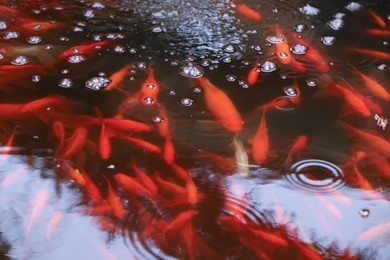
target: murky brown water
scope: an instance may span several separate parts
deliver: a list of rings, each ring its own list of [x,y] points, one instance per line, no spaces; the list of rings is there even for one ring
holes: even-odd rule
[[[0,7],[0,254],[5,259],[342,259],[389,259],[390,209],[389,197],[390,163],[389,127],[386,123],[390,117],[389,35],[390,5],[389,1],[215,1],[2,1]]]

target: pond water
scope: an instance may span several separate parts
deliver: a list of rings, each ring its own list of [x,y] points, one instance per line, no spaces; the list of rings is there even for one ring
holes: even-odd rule
[[[248,1],[211,0],[189,1],[88,1],[21,1],[1,0],[0,5],[0,256],[5,259],[390,259],[390,138],[388,122],[390,109],[390,4],[388,0],[365,1]]]

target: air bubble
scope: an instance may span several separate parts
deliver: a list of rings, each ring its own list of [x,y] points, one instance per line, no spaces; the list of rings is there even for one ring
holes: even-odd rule
[[[95,15],[93,10],[87,10],[85,11],[84,12],[84,17],[89,18],[93,18]]]
[[[312,79],[308,79],[307,81],[306,79],[307,86],[312,87],[313,87],[317,86],[317,82],[316,81]]]
[[[301,55],[306,54],[308,47],[302,44],[298,44],[294,45],[291,49],[292,53],[297,55]]]
[[[363,217],[365,218],[369,216],[370,212],[368,209],[363,209],[359,211],[359,214]]]
[[[234,46],[230,44],[226,44],[228,45],[223,46],[223,48],[222,48],[224,52],[230,53],[234,53],[236,51]]]
[[[385,70],[387,66],[386,64],[380,64],[380,66],[379,64],[377,68],[380,70]]]
[[[124,46],[120,46],[118,45],[114,47],[114,52],[117,53],[124,53],[125,51],[125,47]]]
[[[294,28],[295,32],[300,33],[301,33],[305,30],[306,26],[303,24],[297,24]]]
[[[98,90],[105,87],[111,83],[111,80],[108,79],[104,77],[93,77],[85,82],[85,86],[90,89],[94,90]]]
[[[187,107],[192,106],[192,105],[194,101],[195,100],[193,100],[189,98],[182,98],[180,102],[183,106]]]
[[[198,87],[194,87],[193,90],[194,93],[201,93],[202,91],[202,89]]]
[[[99,10],[105,8],[105,5],[101,4],[103,3],[98,2],[94,2],[91,6],[91,7]]]
[[[279,44],[284,42],[284,39],[279,37],[273,36],[269,36],[265,39],[269,42],[273,44]]]
[[[204,70],[199,66],[192,63],[187,63],[187,64],[179,68],[179,72],[182,76],[190,78],[198,78],[203,76],[204,74]]]
[[[152,117],[152,119],[151,119],[153,123],[160,123],[164,121],[164,119],[163,118],[159,116],[154,116],[156,117]]]
[[[40,81],[41,81],[41,76],[39,75],[32,75],[31,78],[32,82],[37,83]]]
[[[325,45],[329,46],[333,45],[336,39],[334,36],[326,36],[322,38],[321,37],[321,42]]]
[[[297,91],[295,87],[285,87],[284,90],[285,93],[289,96],[293,97],[297,95]]]
[[[224,60],[221,60],[225,63],[230,63],[232,60],[233,59],[229,56],[226,57],[222,59]]]
[[[238,76],[232,75],[228,74],[230,75],[226,75],[226,80],[230,82],[232,82],[236,81],[237,77]]]
[[[63,69],[62,71],[61,69],[61,74],[65,75],[69,73],[69,70],[67,69]]]
[[[70,63],[75,64],[83,62],[86,60],[86,57],[82,55],[71,55],[73,56],[69,56],[67,60]]]
[[[261,66],[261,70],[262,72],[266,72],[267,73],[272,72],[276,70],[276,64],[273,62],[269,61],[265,61]]]
[[[58,84],[59,87],[64,88],[69,88],[73,86],[73,80],[69,78],[64,78],[60,80]]]
[[[352,12],[354,12],[360,10],[362,7],[362,5],[358,3],[354,2],[350,2],[347,6],[345,6],[346,9]]]
[[[153,98],[151,97],[146,97],[143,99],[143,103],[146,105],[153,105],[155,102]]]
[[[152,84],[148,84],[147,83],[146,88],[150,89],[154,89],[155,87],[156,86]]]
[[[7,22],[5,21],[0,20],[0,30],[4,30],[8,28],[8,26],[9,26]]]
[[[212,64],[212,61],[209,59],[205,59],[203,60],[202,60],[200,64],[205,67],[210,66],[208,65]]]
[[[20,66],[29,63],[29,59],[26,56],[22,55],[18,55],[20,56],[17,56],[11,60],[11,64],[14,65]]]
[[[313,16],[318,15],[320,11],[319,9],[314,7],[309,4],[307,4],[304,6],[299,8],[299,10],[300,12],[309,16]]]
[[[7,32],[3,34],[3,38],[6,40],[15,39],[20,37],[20,33],[18,32],[12,31],[8,31],[10,32]]]
[[[42,37],[38,36],[31,36],[27,38],[27,42],[31,44],[37,44],[42,42]]]

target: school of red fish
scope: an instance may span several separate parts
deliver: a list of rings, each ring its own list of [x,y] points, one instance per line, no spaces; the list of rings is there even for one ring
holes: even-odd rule
[[[143,82],[135,92],[128,92],[123,83],[134,66],[126,65],[109,76],[109,84],[100,92],[117,92],[126,97],[117,106],[117,111],[114,116],[106,117],[97,106],[90,109],[90,113],[78,113],[75,107],[87,104],[65,95],[54,94],[14,103],[9,103],[3,99],[0,104],[0,119],[2,154],[12,154],[19,138],[29,134],[29,126],[38,126],[47,130],[49,146],[54,148],[55,170],[60,179],[74,182],[84,197],[87,208],[79,213],[93,216],[97,225],[108,232],[124,235],[136,231],[140,240],[144,243],[151,241],[161,250],[180,259],[225,259],[229,254],[229,250],[213,247],[207,235],[199,232],[207,214],[200,210],[209,198],[199,187],[191,169],[184,163],[186,155],[176,153],[175,139],[170,122],[170,112],[158,97],[165,86],[155,75],[155,69],[152,62],[143,72]],[[373,77],[350,64],[350,68],[362,87],[356,88],[347,79],[335,80],[330,76],[332,69],[327,58],[312,46],[310,40],[275,24],[268,27],[280,41],[273,44],[272,54],[281,66],[290,66],[300,73],[305,73],[308,69],[305,64],[314,64],[316,72],[321,74],[321,87],[317,97],[335,97],[343,101],[338,126],[348,136],[352,144],[351,154],[342,167],[348,180],[363,190],[371,191],[376,189],[358,169],[363,165],[372,165],[385,179],[390,180],[390,143],[382,133],[388,133],[388,129],[375,132],[350,123],[349,118],[372,118],[376,115],[387,115],[382,105],[390,101],[389,84],[383,85]],[[257,259],[272,259],[292,253],[297,255],[296,259],[323,259],[324,255],[313,245],[302,242],[296,237],[297,228],[291,225],[272,227],[258,223],[244,216],[245,206],[241,205],[236,207],[226,203],[226,213],[206,221],[215,221],[215,227],[220,230],[220,237],[225,236],[239,244]],[[235,155],[230,157],[205,151],[193,156],[211,161],[230,175],[237,172],[245,178],[249,173],[248,164],[262,165],[276,156],[273,152],[273,143],[267,123],[268,111],[289,106],[299,107],[304,98],[301,94],[301,86],[295,81],[294,86],[295,94],[270,100],[254,109],[250,114],[259,116],[258,125],[247,140],[231,139]],[[56,59],[45,63],[18,65],[11,64],[8,57],[0,62],[0,91],[7,94],[16,90],[11,82],[21,78],[30,78],[32,74],[49,75],[56,65],[74,55],[95,56],[100,52],[117,44],[116,39],[94,42],[84,42],[58,53]],[[201,88],[207,112],[213,117],[216,123],[235,136],[246,129],[245,118],[236,107],[228,93],[205,76],[192,79],[192,85]],[[26,17],[20,9],[0,6],[0,18],[7,20],[11,29],[25,36],[33,34],[42,35],[65,25],[58,22],[34,20]],[[125,156],[126,165],[116,165],[106,174],[99,176],[88,171],[86,166],[92,158],[108,162],[118,148],[131,152],[120,156]],[[302,133],[290,144],[286,144],[289,148],[288,156],[283,159],[283,166],[287,169],[300,158],[301,151],[310,148],[310,138]],[[37,218],[42,217],[42,212],[48,199],[48,192],[42,189],[34,198],[26,230],[26,238]],[[260,11],[242,3],[237,3],[235,11],[240,18],[252,22],[261,22],[263,17]],[[370,10],[377,27],[367,31],[367,35],[386,38],[390,36],[389,23]],[[244,79],[251,88],[261,87],[261,59],[256,59]],[[344,51],[374,59],[390,61],[390,53],[367,49],[351,47]],[[135,107],[142,108],[154,107],[153,120],[142,121],[129,117],[126,111]],[[53,213],[47,224],[46,236],[49,242],[64,213],[58,211]],[[19,52],[10,42],[1,41],[0,56],[11,57]],[[385,223],[364,232],[358,239],[373,239],[390,224]],[[212,185],[227,198],[233,195],[224,182],[218,180]],[[291,45],[300,44],[308,47],[305,55],[294,55],[291,51]],[[339,259],[358,259],[346,249],[339,253]],[[137,219],[137,227],[129,227],[125,223],[134,214]],[[148,167],[149,160],[160,167]],[[331,211],[333,207],[325,202],[324,207]],[[0,185],[7,185],[4,179]]]

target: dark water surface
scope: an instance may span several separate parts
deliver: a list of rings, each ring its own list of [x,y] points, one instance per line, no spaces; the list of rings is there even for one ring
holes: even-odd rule
[[[5,259],[390,259],[390,132],[387,122],[390,117],[390,24],[390,1],[244,1],[212,0],[190,1],[15,1],[1,0],[0,8],[0,258]]]

